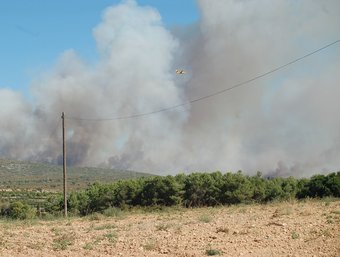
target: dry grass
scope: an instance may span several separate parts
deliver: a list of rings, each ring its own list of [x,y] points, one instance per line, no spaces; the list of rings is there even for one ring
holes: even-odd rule
[[[316,256],[336,256],[340,251],[340,238],[339,217],[340,201],[320,201],[314,201],[277,203],[262,205],[236,206],[212,208],[180,209],[147,212],[140,210],[125,214],[124,219],[95,215],[85,218],[60,219],[53,221],[37,221],[30,223],[7,221],[0,221],[0,256],[8,257],[13,256],[128,256],[136,257],[143,256],[195,256],[199,257],[216,255],[227,256],[299,256],[303,257]]]

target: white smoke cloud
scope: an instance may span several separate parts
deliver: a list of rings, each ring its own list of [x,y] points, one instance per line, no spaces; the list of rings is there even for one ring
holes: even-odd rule
[[[271,1],[267,0],[251,1],[198,1],[201,12],[200,22],[190,27],[177,28],[170,32],[162,23],[160,14],[152,7],[142,7],[131,0],[105,9],[101,23],[92,31],[97,44],[99,59],[96,64],[88,64],[73,50],[67,50],[61,55],[54,68],[34,80],[31,87],[33,103],[27,101],[17,93],[7,89],[0,89],[0,118],[11,121],[1,125],[0,146],[1,158],[9,158],[56,162],[60,161],[60,140],[58,122],[61,112],[65,111],[67,117],[106,118],[150,112],[174,105],[227,88],[283,64],[330,42],[340,36],[338,32],[340,3],[336,0],[321,1]],[[102,122],[67,120],[69,164],[88,166],[108,166],[116,168],[150,171],[163,174],[197,170],[243,170],[250,174],[260,170],[267,174],[292,175],[300,176],[337,170],[340,165],[340,116],[336,114],[340,107],[337,97],[340,92],[339,84],[340,48],[336,46],[276,73],[224,94],[174,110],[140,118]],[[174,70],[179,66],[188,68],[189,73],[184,76],[176,76]]]
[[[339,138],[340,118],[333,114],[340,106],[336,98],[340,90],[338,86],[339,76],[336,71],[340,66],[339,57],[340,51],[337,45],[332,49],[309,58],[286,69],[252,83],[247,87],[236,89],[199,105],[192,107],[186,130],[195,131],[195,135],[189,138],[189,145],[197,144],[196,138],[204,138],[206,152],[200,154],[209,156],[214,152],[211,162],[199,163],[197,167],[223,169],[241,169],[251,172],[260,170],[271,173],[283,174],[304,175],[321,171],[338,169],[340,163],[335,153],[339,147],[335,143]],[[214,1],[200,0],[202,15],[198,37],[195,42],[183,39],[193,51],[187,51],[194,76],[187,87],[189,95],[201,95],[226,88],[292,60],[339,37],[337,26],[340,22],[340,18],[337,14],[340,5],[338,1],[254,1]],[[332,148],[333,156],[324,154]],[[282,162],[287,169],[282,170]]]
[[[107,8],[104,13],[102,22],[94,29],[93,33],[97,43],[100,59],[94,68],[88,65],[77,56],[75,52],[71,50],[64,53],[52,71],[33,85],[33,91],[40,108],[47,114],[55,110],[77,117],[100,117],[104,118],[151,111],[176,104],[183,101],[180,91],[174,83],[171,67],[178,44],[177,40],[163,27],[159,13],[154,9],[146,7],[140,7],[133,1],[127,1],[122,4]],[[174,148],[178,145],[180,125],[185,118],[185,114],[170,113],[136,121],[103,122],[79,122],[67,120],[70,133],[68,140],[69,163],[83,165],[99,165],[135,169],[147,169],[154,166],[159,161],[164,163],[161,158],[172,158],[158,155],[165,150],[175,153]]]

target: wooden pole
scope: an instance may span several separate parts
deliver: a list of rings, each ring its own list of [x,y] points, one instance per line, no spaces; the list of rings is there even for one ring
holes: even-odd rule
[[[61,116],[62,120],[62,131],[63,149],[63,186],[64,204],[64,216],[67,217],[67,179],[66,174],[67,176],[66,169],[66,151],[65,134],[65,115],[63,111]]]

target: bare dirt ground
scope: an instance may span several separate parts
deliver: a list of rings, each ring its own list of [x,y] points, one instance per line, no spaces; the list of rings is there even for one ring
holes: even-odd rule
[[[311,200],[304,202],[297,201],[273,204],[190,209],[171,209],[164,211],[143,214],[140,210],[117,217],[107,217],[96,215],[84,218],[74,218],[49,221],[18,222],[0,221],[0,256],[184,256],[188,257],[213,255],[228,256],[309,256],[327,256],[340,257],[340,199],[333,201],[322,200],[318,201]]]

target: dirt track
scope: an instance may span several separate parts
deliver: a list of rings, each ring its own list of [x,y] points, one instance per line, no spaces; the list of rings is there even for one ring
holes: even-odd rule
[[[0,222],[0,256],[184,256],[205,256],[219,253],[222,256],[309,256],[340,256],[340,200],[337,201],[318,201],[296,202],[251,206],[238,206],[210,208],[172,210],[155,213],[134,213],[126,214],[118,218],[109,218],[101,216],[93,216],[89,218],[76,218],[68,220],[48,221],[37,221],[30,224],[19,222]]]

